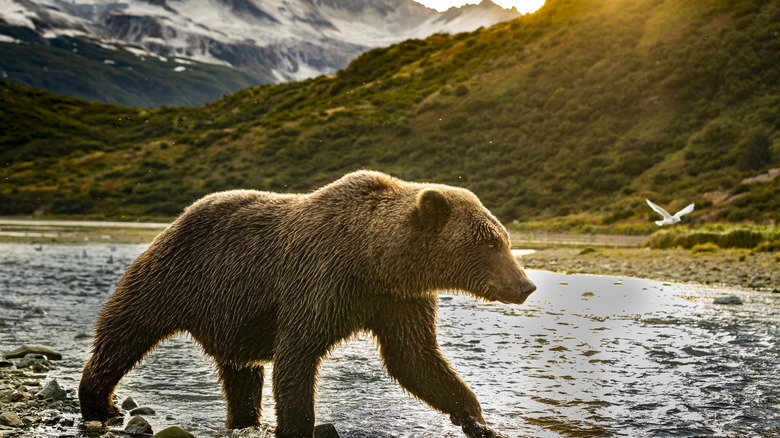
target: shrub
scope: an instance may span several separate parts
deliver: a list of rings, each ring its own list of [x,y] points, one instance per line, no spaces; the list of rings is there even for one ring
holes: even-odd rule
[[[691,253],[695,254],[706,253],[712,253],[717,251],[721,248],[719,246],[710,242],[706,242],[708,243],[694,245],[691,250]]]
[[[455,88],[454,93],[457,97],[462,97],[468,94],[469,90],[465,85],[461,84]]]
[[[763,129],[757,129],[750,132],[744,142],[740,144],[737,165],[739,169],[744,171],[751,170],[757,170],[762,168],[771,162],[772,155],[770,148],[772,143],[767,134]]]
[[[648,245],[654,249],[663,249],[681,247],[687,249],[691,249],[697,246],[702,246],[710,244],[723,248],[743,248],[747,249],[756,248],[761,244],[769,240],[769,237],[760,231],[747,228],[737,228],[727,231],[717,232],[702,230],[692,231],[688,230],[678,231],[662,230],[652,234],[648,240]]]

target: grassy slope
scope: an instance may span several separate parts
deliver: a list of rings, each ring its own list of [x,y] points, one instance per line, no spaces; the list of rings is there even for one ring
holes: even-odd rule
[[[503,221],[549,221],[580,230],[607,225],[620,230],[645,230],[652,214],[644,203],[645,195],[672,210],[695,200],[699,208],[687,218],[694,223],[718,221],[778,221],[780,180],[749,182],[744,179],[780,166],[780,41],[773,35],[780,30],[780,2],[713,0],[694,2],[651,0],[550,0],[538,13],[469,34],[432,37],[367,52],[336,76],[244,90],[202,107],[143,110],[77,101],[5,83],[0,88],[0,110],[4,128],[0,135],[0,214],[69,214],[117,217],[171,217],[195,198],[211,191],[237,187],[282,191],[308,191],[357,168],[374,168],[408,179],[443,182],[471,188]]]

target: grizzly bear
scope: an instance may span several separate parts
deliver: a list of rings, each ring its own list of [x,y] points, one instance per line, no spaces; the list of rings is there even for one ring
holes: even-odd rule
[[[82,416],[87,420],[105,420],[121,412],[112,402],[115,385],[159,342],[179,332],[188,332],[216,362],[227,407],[227,428],[241,428],[259,424],[264,362],[273,361],[273,387],[277,416],[276,437],[313,437],[315,386],[320,361],[333,347],[359,331],[375,335],[387,373],[414,396],[451,418],[468,436],[487,437],[497,436],[486,424],[477,398],[444,358],[436,341],[437,291],[459,291],[483,300],[522,304],[536,288],[510,252],[508,232],[471,191],[444,185],[406,182],[378,172],[357,171],[308,194],[280,194],[249,190],[224,191],[206,196],[188,207],[130,266],[97,321],[92,355],[83,371],[79,392]]]

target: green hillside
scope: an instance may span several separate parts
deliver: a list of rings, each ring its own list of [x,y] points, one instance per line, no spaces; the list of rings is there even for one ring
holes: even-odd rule
[[[698,208],[685,220],[690,223],[733,222],[777,223],[780,213],[780,178],[776,178],[780,161],[780,1],[704,0],[689,3],[672,0],[549,0],[539,12],[485,30],[451,36],[438,35],[367,52],[337,75],[295,83],[246,89],[199,108],[140,109],[89,103],[3,82],[0,95],[0,215],[72,215],[117,218],[170,218],[201,194],[237,187],[279,191],[309,191],[359,167],[381,170],[405,179],[435,181],[470,188],[505,222],[545,221],[580,230],[607,226],[619,231],[650,230],[656,217],[644,203],[645,196],[673,211],[695,201]]]

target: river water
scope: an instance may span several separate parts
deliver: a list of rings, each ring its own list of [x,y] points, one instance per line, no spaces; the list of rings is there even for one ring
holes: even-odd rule
[[[652,437],[780,437],[780,296],[774,294],[613,277],[572,275],[527,271],[539,288],[523,306],[483,303],[462,295],[440,295],[439,340],[442,350],[480,399],[489,425],[511,437],[603,436]],[[47,245],[0,244],[0,322],[0,350],[11,350],[23,344],[45,345],[64,354],[50,375],[75,394],[82,367],[89,355],[91,339],[76,335],[92,333],[98,316],[130,262],[145,249],[145,245]],[[373,339],[365,334],[340,346],[322,365],[317,396],[317,423],[334,423],[342,437],[459,437],[464,435],[443,416],[403,392],[384,372]],[[214,367],[190,338],[182,336],[163,343],[122,381],[116,392],[121,400],[128,395],[159,413],[147,418],[156,430],[175,424],[201,437],[252,436],[257,430],[230,432],[224,428],[225,409]],[[269,377],[264,388],[264,422],[275,423]],[[745,303],[740,306],[713,305],[713,296],[738,295]],[[63,432],[40,430],[41,436],[61,436]]]

